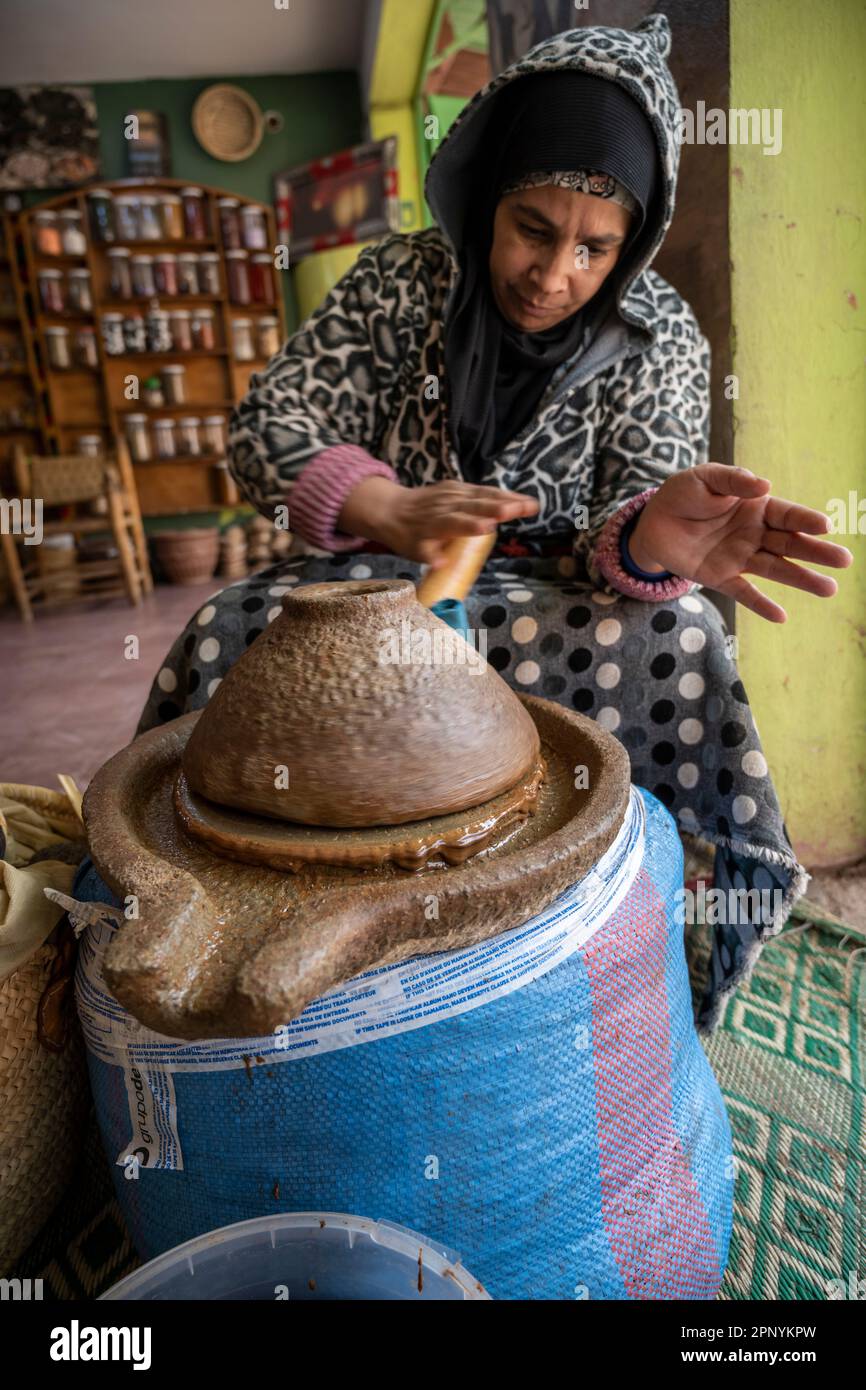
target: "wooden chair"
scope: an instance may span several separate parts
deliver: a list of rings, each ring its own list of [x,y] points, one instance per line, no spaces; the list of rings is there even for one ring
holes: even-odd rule
[[[18,500],[42,500],[42,538],[65,534],[77,538],[98,533],[110,533],[117,557],[86,560],[73,551],[74,563],[50,569],[38,545],[21,545],[24,561],[18,547],[23,538],[11,534],[9,525],[0,527],[0,539],[14,597],[23,621],[33,621],[33,606],[51,607],[99,597],[126,596],[133,605],[153,588],[142,521],[130,461],[123,444],[114,455],[98,458],[71,455],[45,456],[27,455],[19,446],[14,453],[14,473]],[[59,506],[72,510],[71,516],[60,518],[48,514]],[[89,509],[83,515],[80,510],[86,503]],[[103,514],[95,515],[95,503]]]

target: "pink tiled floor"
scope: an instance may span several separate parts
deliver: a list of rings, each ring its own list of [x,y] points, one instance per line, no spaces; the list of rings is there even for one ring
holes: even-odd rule
[[[25,626],[11,607],[0,609],[0,781],[19,782],[59,789],[56,773],[72,775],[82,792],[99,766],[132,737],[152,681],[169,646],[194,611],[220,586],[213,578],[203,585],[185,587],[161,585],[136,609],[119,600],[38,613],[33,624]],[[139,637],[139,660],[124,658],[124,639],[131,634]]]

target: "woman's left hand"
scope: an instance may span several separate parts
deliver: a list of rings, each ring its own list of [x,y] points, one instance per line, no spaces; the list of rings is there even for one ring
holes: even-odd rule
[[[770,495],[771,483],[747,470],[709,461],[670,476],[646,504],[629,539],[629,551],[638,568],[667,570],[727,595],[771,622],[786,622],[787,612],[743,577],[748,573],[823,597],[833,596],[838,588],[835,579],[791,562],[798,561],[842,569],[849,566],[854,556],[844,546],[815,538],[829,532],[829,518],[822,512]]]

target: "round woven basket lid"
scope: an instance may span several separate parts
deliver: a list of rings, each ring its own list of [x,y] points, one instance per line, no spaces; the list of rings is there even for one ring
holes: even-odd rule
[[[264,121],[262,112],[256,101],[245,90],[231,84],[215,84],[202,92],[196,100],[192,114],[192,126],[199,143],[213,157],[223,161],[235,162],[251,157],[263,139]]]

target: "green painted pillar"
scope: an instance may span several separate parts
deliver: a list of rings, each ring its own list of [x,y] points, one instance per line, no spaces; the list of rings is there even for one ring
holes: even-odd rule
[[[730,145],[734,366],[740,397],[735,402],[735,462],[773,480],[773,493],[831,512],[834,499],[866,498],[866,153],[866,7],[858,0],[760,0],[731,0],[731,107],[782,109],[782,151],[765,156],[760,145]],[[739,662],[791,838],[807,867],[843,864],[866,854],[866,550],[854,512],[854,533],[835,537],[855,554],[854,566],[836,573],[840,593],[826,601],[756,579],[787,610],[788,623],[774,626],[739,608]]]

